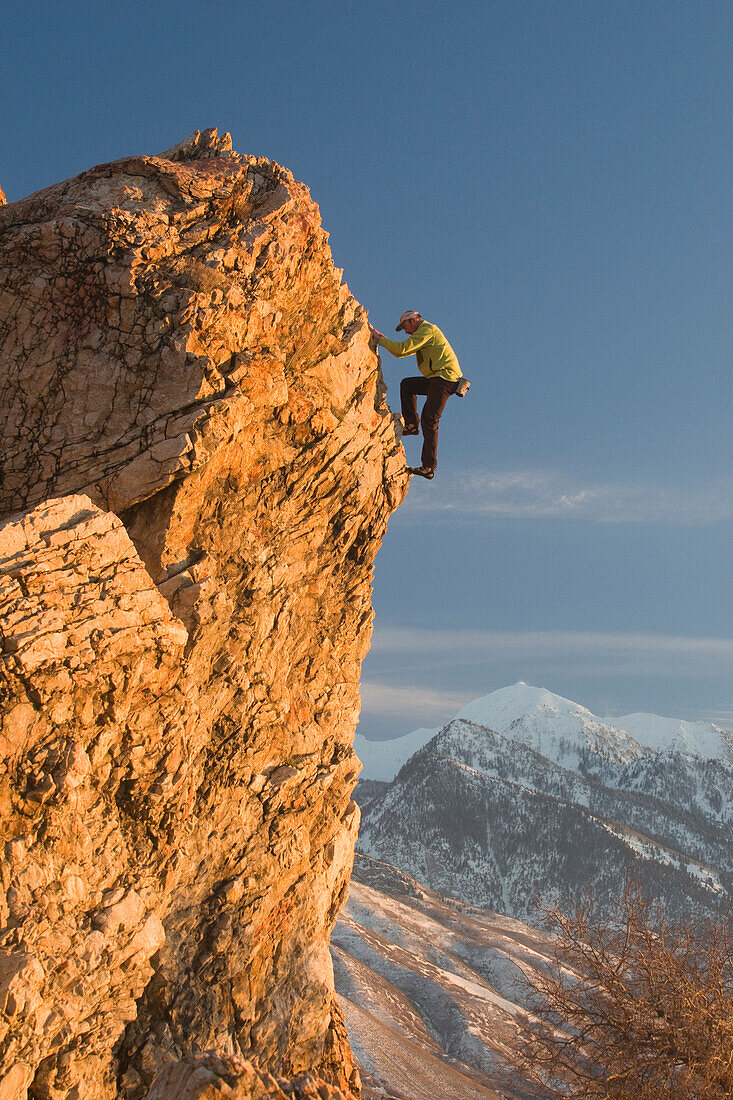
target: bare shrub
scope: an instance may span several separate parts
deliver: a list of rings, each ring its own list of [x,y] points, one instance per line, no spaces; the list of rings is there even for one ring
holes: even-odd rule
[[[733,961],[729,920],[699,924],[668,925],[659,906],[643,896],[639,887],[627,881],[614,921],[597,920],[592,901],[579,902],[568,913],[555,906],[547,911],[547,921],[556,938],[555,966],[532,979],[534,1019],[521,1026],[520,1055],[522,1072],[539,1086],[536,1095],[601,1100],[720,1100],[733,1096]]]
[[[184,284],[197,291],[208,293],[218,288],[226,292],[231,288],[231,279],[190,254],[185,254],[176,258],[171,266],[177,275],[183,280]]]

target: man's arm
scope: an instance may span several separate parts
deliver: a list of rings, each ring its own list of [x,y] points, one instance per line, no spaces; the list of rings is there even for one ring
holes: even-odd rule
[[[400,358],[413,354],[420,348],[429,342],[431,337],[431,330],[429,325],[423,322],[413,335],[402,341],[392,340],[380,334],[378,341],[379,345],[386,348],[395,356]]]

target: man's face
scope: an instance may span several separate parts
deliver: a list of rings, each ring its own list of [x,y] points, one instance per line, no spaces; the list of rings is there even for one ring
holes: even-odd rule
[[[410,318],[403,323],[403,330],[409,335],[413,335],[422,322],[421,316],[416,318]]]

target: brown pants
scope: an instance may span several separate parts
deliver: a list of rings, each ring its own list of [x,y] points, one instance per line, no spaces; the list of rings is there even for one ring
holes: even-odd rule
[[[422,411],[422,429],[424,440],[421,459],[421,465],[434,470],[437,466],[438,425],[441,415],[449,397],[455,392],[457,384],[438,377],[428,379],[422,376],[404,378],[400,386],[402,414],[406,429],[415,430],[421,425],[417,409],[417,395],[428,395]]]

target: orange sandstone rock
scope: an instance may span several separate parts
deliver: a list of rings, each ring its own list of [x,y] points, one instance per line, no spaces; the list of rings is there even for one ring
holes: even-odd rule
[[[311,1071],[347,1091],[359,1091],[334,993],[327,940],[347,890],[359,814],[351,796],[360,765],[353,752],[360,665],[370,643],[372,564],[390,513],[407,490],[404,457],[363,312],[340,280],[309,191],[278,165],[233,153],[228,139],[208,130],[157,157],[133,157],[97,168],[0,210],[0,387],[4,457],[0,537],[0,817],[6,844],[0,896],[1,1097],[91,1100],[141,1100],[166,1064],[210,1048],[282,1077]]]
[[[218,1056],[213,1051],[167,1065],[157,1079],[146,1100],[350,1100],[345,1093],[326,1082],[311,1075],[303,1075],[286,1081],[258,1071],[249,1063],[234,1057]]]

